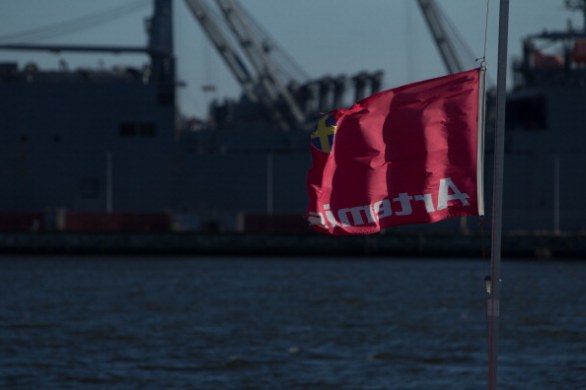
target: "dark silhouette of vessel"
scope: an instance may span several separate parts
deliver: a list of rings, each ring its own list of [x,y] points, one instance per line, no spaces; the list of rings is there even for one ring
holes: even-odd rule
[[[142,51],[150,55],[150,63],[142,68],[43,71],[33,64],[0,63],[0,129],[0,180],[6,184],[0,192],[0,229],[4,231],[72,231],[165,232],[172,231],[309,233],[304,217],[306,205],[305,176],[309,166],[309,133],[319,114],[339,105],[348,85],[352,85],[355,100],[380,90],[382,74],[379,70],[351,76],[327,77],[304,84],[276,82],[272,74],[247,75],[239,57],[223,49],[221,40],[213,43],[232,60],[244,91],[240,101],[213,102],[209,120],[184,119],[177,111],[175,101],[176,80],[171,11],[172,0],[154,0],[154,14],[150,24],[148,48],[114,47],[2,45],[2,49],[21,50],[100,51]],[[539,33],[523,40],[523,55],[513,66],[514,85],[508,97],[504,193],[504,231],[583,233],[586,223],[586,208],[581,195],[586,189],[583,171],[586,165],[583,103],[586,99],[586,31],[568,27],[567,31]],[[434,225],[399,228],[396,232],[476,229],[457,220]],[[575,1],[569,4],[585,12],[586,1]],[[244,34],[240,31],[241,44],[253,46]],[[491,145],[488,141],[487,170],[491,165]],[[189,1],[196,18],[198,1]],[[487,136],[490,142],[491,126],[489,110]],[[270,51],[260,44],[258,55]],[[490,194],[490,180],[487,176],[487,194]],[[232,2],[218,1],[228,8]]]

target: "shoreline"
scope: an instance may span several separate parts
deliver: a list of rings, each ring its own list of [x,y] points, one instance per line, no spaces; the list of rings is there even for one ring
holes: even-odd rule
[[[214,255],[237,256],[303,256],[326,257],[331,256],[346,257],[355,256],[378,257],[425,257],[490,258],[490,235],[409,233],[335,237],[316,234],[294,235],[218,233],[91,233],[38,232],[34,233],[0,233],[0,254],[53,255],[57,254],[96,255],[136,255],[205,256]],[[543,259],[586,260],[586,234],[558,234],[516,233],[502,236],[502,256],[510,258]]]

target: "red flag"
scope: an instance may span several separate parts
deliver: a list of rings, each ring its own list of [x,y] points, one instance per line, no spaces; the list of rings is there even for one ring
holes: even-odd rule
[[[386,227],[404,224],[436,222],[450,217],[483,214],[481,175],[478,170],[481,153],[478,148],[479,134],[479,97],[480,69],[472,70],[411,84],[380,92],[356,103],[351,108],[335,110],[322,117],[311,137],[312,166],[307,177],[309,201],[307,220],[318,230],[336,235],[375,233]]]

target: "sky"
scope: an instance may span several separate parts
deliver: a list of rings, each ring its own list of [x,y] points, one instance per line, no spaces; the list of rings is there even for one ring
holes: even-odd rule
[[[415,0],[240,0],[241,4],[284,51],[302,68],[310,80],[327,75],[352,75],[362,71],[384,70],[383,88],[389,88],[415,81],[445,75],[446,71]],[[146,45],[145,20],[152,13],[152,0],[0,0],[0,43]],[[240,88],[182,0],[174,0],[174,30],[178,77],[184,85],[178,89],[179,110],[186,116],[205,116],[210,102],[214,99],[237,98],[240,94]],[[472,68],[475,58],[483,56],[486,29],[486,54],[489,82],[496,80],[499,0],[435,0],[472,51],[461,54]],[[510,0],[509,37],[509,63],[520,56],[522,37],[543,31],[564,29],[570,19],[575,27],[582,28],[581,15],[564,9],[564,0]],[[71,69],[122,66],[141,66],[149,61],[144,55],[87,55],[67,53],[50,54],[0,50],[0,62],[15,61],[21,66],[33,61],[43,69],[58,69],[60,61],[65,61]],[[40,36],[25,41],[10,39],[11,35],[66,21],[86,15],[118,7],[125,4],[137,4],[137,10],[123,17],[109,17],[109,22],[72,33],[50,37]],[[201,89],[205,85],[215,85],[215,91],[206,92]],[[488,24],[485,23],[488,5]]]

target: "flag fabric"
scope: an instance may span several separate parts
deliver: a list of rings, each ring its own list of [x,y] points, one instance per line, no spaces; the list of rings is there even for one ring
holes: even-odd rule
[[[313,163],[306,178],[309,200],[307,220],[316,230],[335,235],[370,234],[391,226],[420,223],[432,223],[451,217],[483,214],[481,159],[482,155],[480,128],[480,68],[419,82],[380,92],[356,103],[350,108],[331,111],[320,119],[311,137],[310,145]]]

